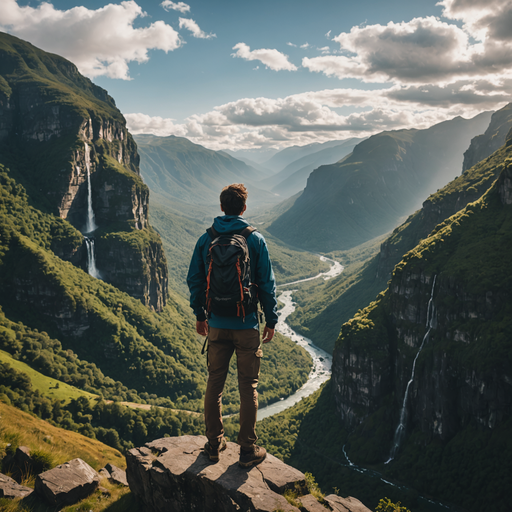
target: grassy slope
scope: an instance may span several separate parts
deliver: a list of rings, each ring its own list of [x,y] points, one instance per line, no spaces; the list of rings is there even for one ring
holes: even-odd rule
[[[73,399],[83,396],[91,399],[97,396],[60,381],[48,377],[33,369],[24,362],[14,359],[11,355],[0,349],[0,362],[9,364],[13,368],[28,375],[32,383],[33,388],[37,390],[43,395],[52,399],[56,399],[66,403]]]

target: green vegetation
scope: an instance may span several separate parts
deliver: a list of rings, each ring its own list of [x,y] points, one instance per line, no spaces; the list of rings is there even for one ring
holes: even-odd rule
[[[375,512],[411,512],[406,507],[402,506],[400,502],[396,503],[392,503],[389,498],[385,498],[380,500]]]

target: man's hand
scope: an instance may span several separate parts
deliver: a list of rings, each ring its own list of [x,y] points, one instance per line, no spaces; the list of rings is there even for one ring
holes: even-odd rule
[[[265,325],[263,333],[263,337],[262,341],[263,343],[267,343],[271,341],[274,335],[275,329],[272,329],[266,326]]]
[[[196,321],[196,330],[199,335],[203,336],[207,336],[208,334],[208,324],[206,320],[204,321]]]

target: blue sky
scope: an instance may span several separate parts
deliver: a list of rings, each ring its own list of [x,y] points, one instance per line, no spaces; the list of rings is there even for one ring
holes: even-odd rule
[[[279,147],[366,135],[388,129],[423,128],[457,115],[469,117],[482,111],[499,108],[510,100],[512,77],[512,4],[507,0],[414,0],[306,1],[302,0],[212,1],[133,0],[120,2],[61,0],[44,3],[37,0],[1,0],[0,5],[0,29],[73,61],[82,72],[110,93],[125,116],[131,132],[183,136],[213,149],[241,149]]]

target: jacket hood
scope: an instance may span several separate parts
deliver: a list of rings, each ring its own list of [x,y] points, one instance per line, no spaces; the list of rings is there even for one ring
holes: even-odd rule
[[[240,216],[228,215],[222,215],[224,216],[219,216],[214,219],[213,227],[217,233],[221,234],[234,232],[242,230],[246,227],[250,225],[244,218]]]

